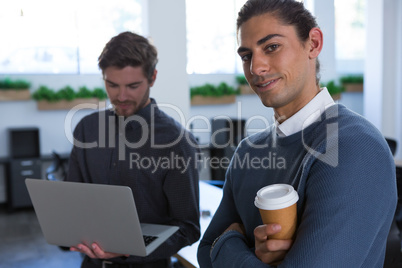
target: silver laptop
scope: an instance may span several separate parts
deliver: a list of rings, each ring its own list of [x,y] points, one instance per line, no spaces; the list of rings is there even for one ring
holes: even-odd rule
[[[68,247],[83,243],[90,246],[95,241],[104,251],[109,252],[139,256],[147,256],[180,228],[176,226],[171,226],[152,224],[140,223],[137,212],[132,191],[129,187],[124,186],[55,181],[27,178],[25,182],[38,220],[46,241],[50,244]]]

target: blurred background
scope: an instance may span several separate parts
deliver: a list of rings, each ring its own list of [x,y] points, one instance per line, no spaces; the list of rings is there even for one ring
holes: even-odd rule
[[[43,88],[55,92],[69,88],[76,92],[84,92],[104,88],[102,77],[97,65],[97,59],[105,44],[114,36],[123,31],[132,31],[150,38],[159,52],[158,77],[151,93],[163,110],[175,118],[194,133],[200,143],[208,146],[211,142],[211,130],[224,126],[218,118],[230,118],[241,129],[236,133],[240,138],[265,128],[272,123],[272,110],[263,106],[257,96],[243,87],[242,66],[237,54],[236,25],[237,13],[246,0],[177,0],[173,1],[155,0],[68,0],[16,0],[0,1],[0,204],[8,211],[11,198],[15,198],[13,212],[5,212],[0,215],[0,253],[6,252],[11,242],[19,239],[19,234],[30,235],[24,229],[34,216],[27,220],[19,214],[18,195],[7,189],[16,176],[6,170],[15,153],[16,147],[12,147],[12,134],[16,131],[21,140],[33,144],[33,148],[21,150],[20,158],[37,159],[34,176],[44,178],[48,169],[55,161],[53,152],[67,158],[72,147],[71,134],[78,121],[84,116],[108,105],[108,99],[101,99],[92,106],[77,109],[43,106]],[[395,142],[395,159],[398,166],[402,158],[400,146],[402,135],[402,0],[303,0],[305,6],[313,13],[324,33],[324,48],[319,58],[321,63],[321,84],[329,88],[335,100],[370,120],[385,136]],[[3,89],[10,83],[15,86],[22,81],[28,84],[28,93],[25,97],[1,96]],[[222,173],[206,168],[202,172],[201,180],[222,179]],[[217,151],[210,148],[203,153],[230,156],[231,150]],[[24,227],[13,229],[16,224],[7,222],[12,216]],[[209,100],[198,101],[197,95],[208,95]],[[232,139],[231,146],[235,146],[238,139]],[[356,87],[349,88],[347,84],[360,84]],[[230,97],[223,101],[222,94]],[[38,229],[33,228],[32,233],[36,234]]]

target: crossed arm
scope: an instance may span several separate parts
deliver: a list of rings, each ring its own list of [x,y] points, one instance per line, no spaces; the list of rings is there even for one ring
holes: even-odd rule
[[[362,158],[362,154],[373,155],[380,148],[366,147],[363,153],[358,151],[350,151],[340,157],[340,164],[336,167],[327,167],[324,162],[318,162],[311,166],[304,183],[298,190],[301,196],[300,221],[294,241],[266,240],[267,236],[275,232],[276,225],[246,226],[249,232],[244,233],[240,227],[241,220],[233,195],[230,190],[225,192],[221,204],[200,244],[198,252],[198,259],[201,267],[270,267],[276,265],[278,260],[283,259],[282,265],[288,267],[353,267],[382,267],[385,253],[385,243],[394,213],[396,201],[396,195],[394,167],[387,159]],[[214,243],[216,237],[220,238]],[[235,230],[230,232],[226,229]]]
[[[291,246],[293,241],[291,240],[286,240],[268,239],[268,237],[277,233],[281,231],[281,226],[278,224],[268,224],[266,225],[261,225],[257,226],[254,230],[255,246],[255,254],[259,260],[266,264],[272,264],[277,263],[283,260]],[[231,230],[235,230],[245,236],[243,224],[233,223],[227,228],[225,232]]]

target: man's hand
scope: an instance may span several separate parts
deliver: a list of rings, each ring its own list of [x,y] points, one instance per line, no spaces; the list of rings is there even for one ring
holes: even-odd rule
[[[245,233],[244,226],[242,224],[238,223],[232,223],[225,231],[225,232],[230,230],[234,230],[237,231],[243,235],[245,235]]]
[[[268,224],[266,225],[261,225],[255,228],[254,232],[255,240],[255,253],[258,258],[263,262],[267,264],[273,264],[279,262],[283,260],[287,252],[290,248],[292,244],[293,240],[286,240],[268,239],[268,236],[278,233],[281,229],[281,226],[277,224]]]
[[[87,255],[88,257],[98,259],[108,259],[118,257],[124,257],[122,256],[128,257],[129,255],[120,254],[114,253],[105,252],[95,243],[93,243],[91,248],[83,244],[80,244],[75,247],[71,247],[70,250],[73,251],[80,252]]]

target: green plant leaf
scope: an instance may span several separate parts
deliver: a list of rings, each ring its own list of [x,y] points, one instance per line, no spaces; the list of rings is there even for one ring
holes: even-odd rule
[[[92,94],[91,90],[90,90],[85,86],[81,87],[80,87],[76,95],[77,98],[92,98],[93,95]]]
[[[67,86],[63,88],[56,92],[55,97],[56,95],[56,100],[66,100],[71,101],[75,99],[76,98],[76,94],[73,88],[69,86]]]
[[[339,79],[342,84],[361,84],[364,82],[364,78],[363,75],[346,75],[348,76],[343,76]]]
[[[99,99],[99,100],[103,100],[108,98],[107,94],[104,89],[100,88],[95,88],[92,93],[92,96]]]
[[[10,78],[6,78],[2,80],[0,80],[0,90],[7,90],[11,89],[16,90],[26,90],[30,88],[30,83],[26,81],[21,79],[17,80],[11,80]]]
[[[323,83],[321,85],[321,87],[325,87],[327,88],[330,95],[333,95],[341,93],[345,91],[344,87],[340,85],[336,84],[334,80],[332,80],[326,83],[327,84]]]
[[[66,100],[71,101],[77,98],[91,98],[95,97],[101,100],[107,99],[107,95],[104,89],[100,88],[96,88],[91,91],[87,87],[83,86],[76,92],[71,86],[67,86],[57,91],[52,90],[46,86],[41,86],[32,94],[32,98],[38,101],[45,100],[50,102],[54,102],[62,100]]]
[[[219,97],[227,95],[234,95],[239,94],[239,90],[235,90],[235,89],[224,82],[222,82],[217,86],[208,83],[204,85],[200,86],[192,87],[190,89],[190,96],[192,97],[198,95],[202,96]]]
[[[55,91],[45,86],[41,86],[32,94],[32,98],[38,101],[44,100],[51,101],[56,101],[56,95]]]
[[[237,77],[236,75],[236,80],[239,85],[248,85],[248,83],[244,75],[238,75]]]

